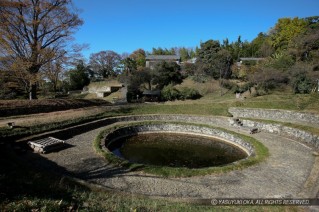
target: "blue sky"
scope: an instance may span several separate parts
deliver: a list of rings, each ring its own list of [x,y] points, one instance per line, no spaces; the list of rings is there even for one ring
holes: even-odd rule
[[[154,47],[170,48],[173,47],[192,47],[199,46],[200,42],[212,39],[221,41],[227,37],[230,41],[235,41],[240,34],[242,39],[250,41],[256,37],[259,32],[266,32],[273,27],[279,18],[288,17],[305,17],[319,15],[319,0],[209,0],[73,0],[75,6],[81,10],[80,17],[84,20],[84,24],[74,36],[77,43],[86,43],[90,45],[90,49],[83,52],[84,56],[88,58],[90,54],[105,50],[112,50],[120,54],[125,52],[130,53],[139,48],[149,51]]]

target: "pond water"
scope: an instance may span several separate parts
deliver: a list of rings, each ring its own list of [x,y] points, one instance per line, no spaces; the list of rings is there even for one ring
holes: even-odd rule
[[[166,133],[145,133],[119,139],[108,145],[109,150],[118,156],[123,158],[133,163],[137,163],[144,164],[162,166],[196,168],[200,168],[225,165],[247,157],[247,154],[241,149],[235,146],[217,139],[201,136],[184,134]]]

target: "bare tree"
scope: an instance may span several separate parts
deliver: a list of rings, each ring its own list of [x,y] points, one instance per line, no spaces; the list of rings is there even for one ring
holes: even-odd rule
[[[117,68],[121,61],[121,56],[115,52],[110,50],[108,51],[103,51],[96,53],[91,54],[90,57],[90,61],[89,63],[94,72],[100,75],[104,78],[106,78],[115,75],[116,70],[115,69]]]
[[[6,68],[12,71],[12,65],[19,66],[19,71],[27,73],[28,77],[24,79],[28,82],[29,95],[30,99],[36,99],[37,80],[37,76],[42,66],[49,62],[64,56],[68,47],[68,44],[75,29],[82,24],[82,20],[78,17],[76,9],[72,5],[71,0],[2,0],[0,3],[0,57],[11,60],[10,66]],[[27,64],[23,66],[19,65]]]
[[[44,76],[43,78],[47,78],[52,84],[53,91],[56,92],[58,87],[58,83],[60,79],[61,81],[62,75],[64,70],[62,61],[57,60],[55,61],[51,61],[46,64],[43,66],[43,70],[42,72]]]
[[[29,90],[30,84],[35,83],[40,79],[40,77],[39,73],[31,73],[26,70],[30,67],[31,67],[31,63],[27,61],[17,58],[14,61],[10,58],[2,58],[1,65],[1,69],[7,71],[5,70],[10,70],[10,75],[19,83],[20,87],[22,87],[27,93]]]

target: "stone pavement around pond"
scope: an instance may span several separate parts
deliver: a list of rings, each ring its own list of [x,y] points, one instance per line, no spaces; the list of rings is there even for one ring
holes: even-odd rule
[[[270,155],[265,161],[256,165],[240,170],[232,171],[227,173],[185,178],[165,178],[151,175],[140,172],[129,172],[121,168],[115,167],[100,156],[96,154],[93,148],[93,141],[97,135],[104,127],[102,127],[91,131],[76,135],[66,141],[71,147],[58,152],[54,152],[40,156],[49,160],[34,160],[33,163],[49,169],[60,167],[58,172],[109,188],[131,193],[155,196],[182,198],[244,198],[305,198],[313,197],[313,191],[306,186],[310,174],[314,166],[315,157],[312,153],[312,149],[296,141],[273,134],[263,132],[251,135],[260,141],[269,149]],[[224,127],[234,131],[240,131],[239,127],[221,126],[219,122],[219,127]],[[243,130],[242,134],[249,134]]]

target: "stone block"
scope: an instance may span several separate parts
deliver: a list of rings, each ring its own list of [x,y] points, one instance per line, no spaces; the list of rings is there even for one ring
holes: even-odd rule
[[[55,138],[51,137],[47,137],[49,138],[46,138],[34,141],[29,141],[28,144],[35,152],[43,153],[44,154],[49,152],[63,147],[65,143],[65,141]]]

